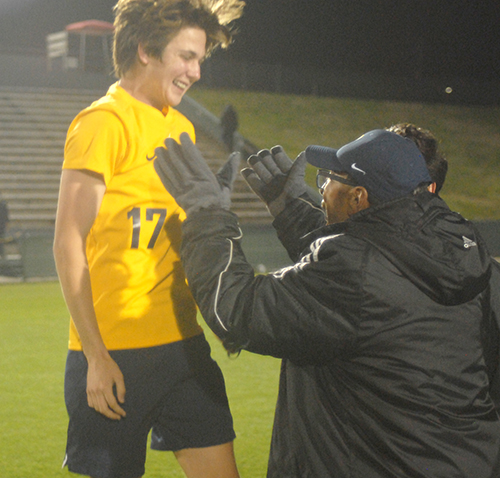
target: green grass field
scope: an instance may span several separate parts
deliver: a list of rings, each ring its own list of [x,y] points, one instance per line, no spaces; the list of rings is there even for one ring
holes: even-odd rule
[[[196,88],[189,94],[218,116],[228,103],[237,109],[240,119],[240,132],[261,148],[281,144],[293,158],[309,144],[321,144],[337,147],[354,139],[366,131],[405,121],[430,129],[442,140],[442,148],[450,161],[450,172],[442,195],[451,207],[471,219],[500,219],[500,108],[470,107],[281,95],[238,91],[221,91]],[[67,418],[63,398],[63,381],[68,325],[68,314],[57,283],[0,284],[0,477],[5,478],[43,478],[68,476],[69,472],[60,469],[64,453]],[[238,437],[235,443],[237,459],[242,478],[264,477],[277,391],[279,360],[243,353],[237,358],[228,358],[218,340],[208,331],[213,353],[224,373]],[[149,452],[145,478],[183,477],[171,454]],[[310,181],[314,173],[311,168],[308,172]]]
[[[1,478],[39,478],[76,476],[60,468],[64,456],[67,419],[63,396],[63,380],[67,343],[68,317],[58,282],[10,284],[0,285],[0,474]],[[213,355],[223,370],[234,419],[237,436],[235,447],[238,464],[243,478],[259,478],[265,475],[277,389],[279,360],[243,353],[238,358],[229,358],[213,334],[207,331]],[[149,452],[145,478],[184,477],[171,453]]]

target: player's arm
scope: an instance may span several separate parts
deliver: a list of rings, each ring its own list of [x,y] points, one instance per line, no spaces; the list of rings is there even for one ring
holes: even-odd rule
[[[65,300],[79,334],[88,364],[87,387],[88,405],[111,419],[119,419],[126,414],[118,402],[124,403],[125,391],[123,376],[119,368],[110,356],[101,337],[93,305],[91,285],[86,252],[86,239],[98,213],[106,187],[101,176],[90,171],[65,169],[62,174],[55,230],[54,253],[57,270]],[[112,391],[116,385],[116,397]]]

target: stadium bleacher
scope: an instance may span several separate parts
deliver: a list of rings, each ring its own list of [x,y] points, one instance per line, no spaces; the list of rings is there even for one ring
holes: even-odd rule
[[[0,195],[6,201],[9,212],[9,222],[6,237],[6,251],[14,258],[7,265],[11,272],[27,268],[25,261],[19,267],[20,255],[31,256],[36,263],[37,255],[33,255],[25,249],[38,242],[45,245],[38,255],[40,259],[51,252],[50,246],[53,234],[65,137],[69,125],[78,112],[103,95],[105,91],[72,89],[2,86],[0,90]],[[211,168],[216,171],[226,159],[228,154],[218,134],[218,120],[190,98],[188,107],[179,107],[195,124],[197,131],[197,143]],[[263,204],[250,190],[242,178],[238,177],[233,194],[233,210],[240,218],[242,224],[269,224],[270,216]],[[29,268],[36,275],[40,274],[39,265],[31,264]],[[246,153],[255,152],[247,149],[249,144],[239,137],[240,142],[246,146]],[[50,274],[54,273],[51,263],[45,260]],[[29,271],[23,270],[24,277],[32,276]]]

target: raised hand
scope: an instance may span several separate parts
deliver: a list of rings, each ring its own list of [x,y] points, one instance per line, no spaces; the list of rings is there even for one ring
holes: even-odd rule
[[[187,133],[181,133],[180,138],[180,144],[171,138],[165,139],[165,146],[155,149],[156,157],[154,166],[157,173],[168,192],[172,195],[181,208],[189,215],[204,208],[216,208],[229,209],[231,204],[230,196],[239,165],[240,159],[240,153],[232,153],[225,164],[215,176],[212,172],[200,152]]]
[[[249,167],[242,170],[242,174],[252,190],[265,202],[272,216],[275,217],[283,211],[287,203],[292,200],[303,196],[307,194],[307,187],[304,179],[307,160],[303,152],[292,162],[281,146],[276,146],[269,150],[262,150],[256,155],[250,156],[247,161]]]

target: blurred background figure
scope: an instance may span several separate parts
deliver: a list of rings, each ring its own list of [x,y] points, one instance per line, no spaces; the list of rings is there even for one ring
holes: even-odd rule
[[[234,134],[237,130],[239,125],[237,112],[232,105],[229,104],[225,107],[221,116],[222,138],[223,142],[226,147],[231,153],[235,148]]]
[[[4,245],[7,240],[5,235],[7,227],[9,220],[8,206],[6,201],[0,197],[0,258],[4,257],[5,250]]]

